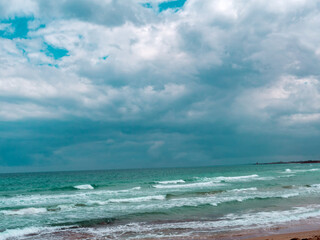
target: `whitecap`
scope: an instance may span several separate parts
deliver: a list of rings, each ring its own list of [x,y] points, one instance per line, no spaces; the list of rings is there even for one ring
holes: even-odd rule
[[[86,184],[82,185],[78,185],[73,187],[79,190],[88,190],[86,189],[91,190],[95,188],[91,185],[89,184]]]
[[[312,172],[319,171],[320,169],[318,168],[314,168],[312,169],[294,169],[296,170],[287,169],[283,172],[281,173],[297,173]]]
[[[252,188],[248,188],[234,189],[228,191],[230,192],[242,192],[251,191],[255,191],[258,189],[255,187],[250,187]]]
[[[113,199],[109,199],[108,202],[115,203],[133,202],[143,202],[155,200],[165,200],[165,196],[163,195],[157,195],[153,196],[147,196],[141,197],[127,198]]]
[[[224,176],[213,178],[217,181],[234,182],[251,181],[251,180],[259,177],[259,175],[255,174],[251,175],[241,176],[239,176],[226,177]]]
[[[185,183],[185,181],[181,179],[177,180],[173,180],[163,181],[159,181],[156,183],[163,184],[172,184]]]
[[[210,181],[215,182],[219,182],[217,183],[224,182],[247,182],[257,180],[270,180],[274,178],[266,177],[259,177],[259,175],[255,174],[251,174],[253,175],[235,176],[228,176],[210,177],[198,178],[196,179],[200,179],[206,182]]]
[[[137,190],[140,190],[142,188],[139,186],[137,187],[132,187],[134,188],[120,190],[110,191],[111,192],[129,192]]]
[[[207,181],[209,182],[198,182],[186,184],[161,184],[153,185],[154,188],[161,188],[165,189],[178,188],[198,188],[207,187],[222,186],[223,184],[216,183],[211,181],[212,182]]]
[[[296,172],[310,172],[319,171],[320,169],[316,168],[312,169],[308,169],[302,170],[296,170]]]
[[[31,207],[31,208],[18,209],[14,210],[6,210],[0,211],[5,215],[30,215],[43,213],[47,212],[47,209],[45,208],[35,208]]]

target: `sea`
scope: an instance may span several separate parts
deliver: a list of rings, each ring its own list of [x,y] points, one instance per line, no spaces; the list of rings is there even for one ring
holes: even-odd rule
[[[320,164],[278,164],[274,165],[248,165],[183,168],[143,169],[60,172],[20,173],[0,174],[0,239],[166,239],[203,239],[207,236],[228,236],[232,239],[240,239],[242,235],[236,235],[240,232],[266,231],[309,223],[316,223],[320,218]]]

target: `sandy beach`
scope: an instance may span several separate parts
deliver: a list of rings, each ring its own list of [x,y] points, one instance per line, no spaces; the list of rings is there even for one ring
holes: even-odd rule
[[[134,239],[147,240],[192,240],[260,240],[320,240],[320,228],[311,228],[314,230],[310,230],[311,225],[303,225],[305,226],[298,225],[295,229],[291,228],[284,229],[282,228],[258,229],[253,230],[239,231],[228,232],[215,234],[217,233],[203,232],[199,231],[199,232],[188,235],[181,236],[183,235],[178,236],[168,230],[166,236],[158,238],[150,237],[146,237],[136,238]],[[31,234],[25,235],[25,239],[29,240],[42,239],[66,239],[70,240],[93,239],[117,239],[112,236],[108,235],[101,235],[98,237],[90,232],[80,231],[72,231],[73,229],[61,229],[57,231],[50,233],[40,235],[36,234]],[[129,238],[134,237],[134,236],[128,233],[129,234],[125,236]]]
[[[300,232],[292,233],[278,234],[260,237],[249,238],[245,238],[245,239],[250,240],[320,240],[320,230],[316,230],[314,231]]]

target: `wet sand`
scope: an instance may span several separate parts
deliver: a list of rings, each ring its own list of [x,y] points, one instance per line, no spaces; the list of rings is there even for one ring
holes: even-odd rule
[[[225,235],[223,236],[219,236],[215,235],[211,236],[206,235],[201,235],[186,237],[170,238],[159,238],[162,240],[167,240],[171,239],[178,240],[241,240],[293,240],[320,240],[320,230],[315,230],[317,231],[297,232],[293,233],[277,234],[268,235],[260,237],[249,237],[245,235],[239,234],[233,234],[229,237]],[[153,239],[145,238],[142,240],[155,240],[157,239],[151,238]]]
[[[246,238],[244,239],[251,240],[320,240],[320,230],[315,230],[317,231],[300,232],[292,233],[279,234],[267,236],[251,238]]]
[[[161,229],[161,231],[156,230],[145,233],[146,237],[138,237],[136,232],[128,232],[122,233],[120,239],[125,239],[132,238],[143,240],[210,240],[214,239],[221,240],[320,240],[320,223],[319,219],[309,219],[306,221],[301,221],[294,224],[292,223],[263,228],[249,229],[245,230],[218,232],[212,232],[208,229]],[[90,228],[74,227],[57,229],[56,231],[46,233],[30,234],[25,235],[24,239],[29,240],[56,239],[76,240],[93,239],[99,240],[114,239],[119,239],[119,235],[118,237],[111,234],[100,234],[96,235],[94,232],[107,228],[109,226],[98,226]],[[149,234],[152,235],[156,234],[160,237],[147,237]]]
[[[239,233],[241,232],[235,233],[231,233],[229,236],[227,233],[223,234],[216,234],[212,235],[207,233],[203,234],[196,234],[188,236],[180,237],[171,236],[160,238],[141,238],[141,240],[160,240],[158,239],[165,240],[320,240],[320,230],[314,230],[316,231],[296,232],[277,234],[271,233],[269,234],[265,232],[263,236],[255,237],[251,237],[258,234]],[[109,236],[99,237],[92,235],[89,233],[78,233],[66,231],[61,232],[57,232],[53,233],[47,235],[45,234],[41,236],[31,234],[27,235],[25,239],[48,239],[54,237],[54,239],[78,240],[89,239],[116,239]]]

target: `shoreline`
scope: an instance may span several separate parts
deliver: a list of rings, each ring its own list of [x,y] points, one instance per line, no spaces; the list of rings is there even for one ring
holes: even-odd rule
[[[122,236],[120,239],[124,239],[134,237],[134,239],[147,240],[218,240],[320,240],[320,225],[319,222],[311,225],[305,223],[296,225],[286,226],[281,225],[263,229],[261,228],[226,232],[222,233],[210,233],[210,231],[203,232],[200,230],[193,233],[184,235],[182,231],[180,234],[176,235],[168,230],[166,235],[162,237],[141,237],[135,238],[136,236],[130,234],[126,236]],[[118,239],[117,237],[108,234],[99,236],[90,231],[81,231],[79,227],[78,228],[62,229],[55,231],[42,234],[34,233],[24,235],[24,239],[29,240],[37,240],[50,238],[57,239],[75,240],[94,239]],[[97,227],[96,231],[101,227]]]

